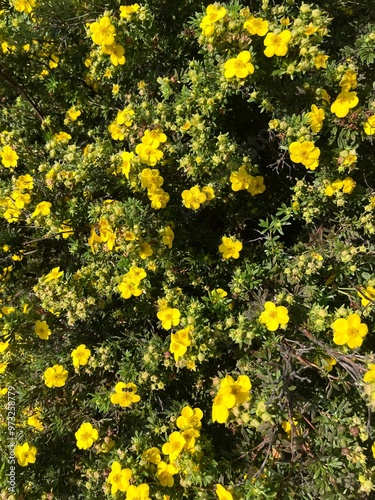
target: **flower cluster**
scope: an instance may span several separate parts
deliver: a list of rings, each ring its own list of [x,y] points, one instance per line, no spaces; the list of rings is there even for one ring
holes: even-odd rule
[[[88,240],[88,244],[90,247],[93,253],[95,253],[100,244],[104,244],[104,249],[110,252],[113,248],[116,240],[116,233],[111,227],[107,219],[105,218],[101,218],[98,224],[92,227],[90,236]]]
[[[223,6],[219,6],[214,4],[209,4],[206,9],[206,14],[203,18],[200,24],[200,29],[201,27],[203,33],[206,37],[210,37],[214,33],[215,29],[215,25],[218,21],[223,20],[227,12]]]
[[[186,353],[187,349],[192,343],[191,337],[191,333],[194,328],[190,325],[176,332],[171,334],[170,348],[170,352],[174,355],[174,358],[176,362]],[[166,321],[164,318],[164,322]]]
[[[230,414],[229,410],[230,410],[243,404],[248,399],[250,390],[252,385],[248,376],[246,375],[239,375],[236,382],[231,375],[226,375],[226,377],[221,380],[219,390],[213,401],[212,412],[212,422],[224,423],[228,421]]]
[[[114,121],[108,126],[108,130],[110,133],[113,140],[118,141],[124,141],[128,129],[133,123],[133,118],[135,113],[133,109],[129,106],[118,112]]]
[[[115,66],[125,64],[125,57],[124,55],[125,51],[124,47],[116,43],[115,39],[116,35],[116,30],[112,23],[110,17],[105,16],[90,24],[90,34],[93,42],[97,45],[101,46],[102,52],[110,56],[111,63]]]
[[[113,404],[117,404],[124,408],[131,406],[132,403],[140,402],[140,395],[136,394],[137,390],[137,386],[133,383],[118,382],[115,387],[115,393],[111,395],[110,399]]]
[[[122,278],[121,283],[117,286],[122,298],[127,299],[131,298],[133,296],[137,296],[141,295],[143,290],[140,287],[141,282],[147,275],[146,271],[142,268],[132,266],[129,270]]]
[[[165,208],[170,199],[169,194],[163,190],[161,186],[164,184],[164,180],[160,173],[158,169],[151,169],[147,168],[142,170],[140,176],[142,188],[147,188],[148,197],[151,202],[151,207],[157,210]],[[159,152],[162,154],[161,150],[154,150]]]
[[[356,186],[356,182],[350,177],[346,177],[346,178],[342,180],[338,179],[326,186],[324,192],[327,196],[331,196],[337,192],[340,191],[347,194],[351,194]]]
[[[231,187],[233,191],[247,190],[253,197],[264,192],[266,188],[264,184],[264,176],[253,176],[249,174],[245,165],[243,165],[236,171],[231,173],[230,177]]]
[[[215,197],[213,188],[210,186],[205,186],[201,189],[196,185],[188,190],[184,190],[181,195],[183,204],[186,208],[194,210],[198,210],[202,204],[212,200]]]

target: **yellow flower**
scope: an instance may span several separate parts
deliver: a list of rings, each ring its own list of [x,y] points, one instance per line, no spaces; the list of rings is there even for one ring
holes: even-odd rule
[[[246,167],[247,166],[241,166],[238,171],[232,172],[230,176],[230,181],[233,185],[231,187],[233,191],[238,191],[248,189],[250,183],[251,177],[251,175],[247,172]]]
[[[220,390],[214,399],[212,409],[212,422],[224,423],[228,420],[229,416],[229,409],[233,408],[236,403],[236,399],[235,395],[231,392],[229,388],[225,388]]]
[[[247,189],[247,191],[253,196],[257,196],[255,195],[261,194],[265,191],[266,187],[264,184],[264,177],[262,176],[250,176],[249,185]]]
[[[52,70],[53,69],[57,67],[59,62],[59,58],[56,54],[52,54],[50,59],[49,62],[49,66]]]
[[[173,244],[174,237],[174,233],[170,226],[168,226],[164,228],[162,232],[162,238],[163,244],[167,246],[171,249]]]
[[[328,67],[327,66],[327,61],[329,58],[329,56],[322,53],[320,53],[316,55],[314,59],[314,64],[317,69],[324,68]]]
[[[375,115],[371,115],[367,120],[364,125],[364,131],[366,135],[374,135],[375,133]]]
[[[126,178],[129,179],[129,175],[131,166],[131,163],[134,157],[134,153],[132,152],[126,152],[126,151],[121,153],[122,164],[119,168],[120,172],[125,175]]]
[[[15,308],[11,306],[5,306],[1,308],[1,310],[4,315],[8,315],[13,313],[15,310]]]
[[[216,288],[218,289],[213,290],[211,294],[213,299],[215,299],[215,302],[226,297],[227,297],[228,293],[224,290],[220,288]]]
[[[278,34],[272,33],[268,33],[264,41],[265,48],[264,53],[267,57],[271,57],[275,55],[280,56],[285,56],[288,50],[288,44],[292,37],[290,30],[285,30]]]
[[[18,209],[23,209],[25,205],[29,204],[31,200],[30,195],[27,193],[22,193],[18,191],[14,191],[11,195],[11,197],[14,201],[14,206]]]
[[[42,321],[38,320],[35,323],[35,331],[37,335],[40,339],[47,340],[51,334],[52,333],[46,321]]]
[[[76,442],[78,449],[89,449],[92,445],[99,437],[98,431],[94,428],[93,428],[92,424],[88,422],[83,422],[75,434]]]
[[[124,126],[129,127],[132,125],[133,121],[133,117],[135,113],[133,109],[129,106],[124,109],[118,112],[116,118],[116,123],[119,125],[126,125]]]
[[[368,328],[366,324],[361,323],[361,319],[357,312],[349,315],[347,319],[343,318],[338,319],[332,323],[331,327],[332,327],[334,334],[333,340],[335,344],[340,345],[347,344],[351,349],[357,348],[361,346],[364,338],[368,332]]]
[[[17,445],[14,450],[14,453],[17,459],[19,465],[23,466],[24,467],[31,463],[31,464],[35,463],[36,459],[37,450],[35,446],[30,446],[27,442],[22,445]]]
[[[79,116],[81,115],[81,111],[75,107],[74,106],[70,108],[67,113],[71,121],[76,121]]]
[[[311,170],[315,170],[319,163],[320,149],[316,147],[314,143],[310,141],[305,141],[303,142],[293,142],[289,145],[289,149],[291,160],[295,163],[301,163],[307,168]]]
[[[130,486],[129,482],[131,477],[132,477],[132,473],[131,469],[125,468],[127,469],[122,469],[121,465],[118,461],[114,461],[111,467],[111,471],[107,479],[108,482],[111,486],[111,494],[114,495],[118,492],[116,491],[126,492]]]
[[[78,368],[79,366],[83,366],[87,364],[88,360],[91,355],[91,351],[87,348],[85,344],[82,344],[72,351],[71,355],[73,362],[74,367]]]
[[[239,252],[242,250],[243,246],[241,242],[233,237],[224,237],[226,236],[222,237],[222,242],[219,247],[219,251],[221,252],[224,259],[228,259],[232,258],[237,259],[239,258]]]
[[[1,353],[5,352],[8,348],[9,347],[9,343],[8,341],[4,342],[5,341],[0,341],[0,353]]]
[[[160,463],[161,459],[160,453],[161,453],[160,449],[156,447],[153,447],[148,449],[143,452],[142,456],[142,460],[143,460],[150,463],[156,464]]]
[[[24,190],[32,190],[33,188],[33,178],[28,174],[24,174],[26,175],[22,175],[17,179],[15,184],[17,189],[21,191]]]
[[[68,376],[68,372],[64,368],[63,366],[59,365],[55,365],[46,369],[43,375],[44,380],[46,385],[50,388],[57,387],[61,387],[65,385],[66,380]]]
[[[264,305],[264,310],[259,317],[259,321],[263,324],[265,324],[266,328],[270,331],[276,331],[280,325],[286,325],[289,320],[288,311],[286,307],[282,306],[276,306],[273,302],[267,301]]]
[[[9,362],[1,362],[0,365],[0,374],[3,374],[7,368],[7,367],[9,364]]]
[[[342,189],[343,193],[350,194],[351,194],[354,189],[356,185],[356,182],[350,177],[346,177],[342,182]]]
[[[252,16],[246,20],[243,26],[249,33],[253,35],[264,36],[268,31],[268,26],[269,24],[267,20],[263,20],[262,18],[257,18],[253,16]]]
[[[74,234],[72,227],[65,223],[69,221],[64,221],[64,223],[60,226],[59,231],[59,232],[62,236],[63,239],[66,239],[70,236]]]
[[[330,372],[333,368],[333,366],[337,364],[337,362],[334,358],[330,357],[328,358],[323,358],[321,359],[322,363],[322,367],[328,372]]]
[[[175,475],[178,471],[178,469],[172,464],[168,464],[163,461],[162,461],[158,463],[157,467],[157,471],[156,475],[162,487],[172,487],[174,484],[174,480],[173,475]]]
[[[232,494],[221,485],[220,484],[216,484],[216,492],[218,499],[219,500],[233,500],[233,498]]]
[[[105,54],[110,55],[110,59],[111,63],[115,66],[122,65],[124,65],[126,61],[124,54],[125,54],[125,50],[123,46],[114,43],[111,45],[102,45],[102,52]]]
[[[250,75],[254,73],[254,67],[251,63],[251,53],[248,51],[242,51],[236,58],[232,58],[227,61],[224,65],[224,76],[229,79],[234,77],[241,78],[246,78],[250,73]]]
[[[145,168],[147,169],[143,169],[140,175],[141,183],[142,188],[145,188],[151,191],[155,191],[156,188],[162,186],[164,181],[163,176],[162,178],[159,174],[159,170],[157,169],[153,169]]]
[[[142,138],[142,143],[147,145],[153,148],[158,148],[161,143],[165,143],[167,140],[167,136],[163,133],[161,129],[157,128],[158,129],[150,130],[145,130],[144,134]]]
[[[113,140],[124,140],[125,136],[125,133],[122,127],[121,127],[115,122],[114,122],[109,125],[108,130],[110,133]]]
[[[0,388],[0,396],[6,395],[8,392],[8,388],[4,387],[6,388]]]
[[[202,187],[202,191],[206,196],[206,201],[210,201],[215,198],[215,195],[214,190],[212,186],[204,186]]]
[[[306,117],[310,126],[312,131],[317,133],[318,132],[322,129],[325,116],[324,109],[322,108],[318,108],[314,103],[311,107],[311,112],[307,113]]]
[[[43,216],[49,215],[52,204],[50,202],[42,201],[44,202],[40,202],[35,208],[34,212],[32,213],[32,217]]]
[[[210,23],[214,23],[218,21],[219,20],[223,19],[226,14],[226,10],[223,6],[211,4],[207,6],[206,11],[206,15]]]
[[[317,32],[319,28],[318,27],[313,25],[313,23],[309,23],[309,25],[305,28],[304,33],[305,35],[310,36]]]
[[[185,354],[187,350],[187,347],[191,345],[190,331],[192,330],[193,326],[187,326],[187,327],[178,331],[174,334],[171,334],[170,351],[174,356],[175,361],[177,362],[179,358]]]
[[[140,396],[136,394],[137,388],[135,384],[131,383],[118,382],[115,387],[115,394],[112,394],[110,399],[113,404],[118,404],[122,407],[127,407],[136,402],[140,402]]]
[[[357,162],[357,155],[355,154],[350,153],[343,159],[342,164],[343,165],[350,166]]]
[[[100,18],[99,22],[95,22],[90,25],[91,36],[94,43],[98,45],[104,45],[111,46],[115,41],[115,28],[112,24],[110,19],[107,16]]]
[[[42,278],[44,283],[46,283],[52,281],[58,280],[63,276],[64,272],[62,271],[60,271],[60,267],[55,267],[46,275]]]
[[[371,286],[367,286],[367,288],[357,292],[359,296],[361,299],[361,305],[365,307],[371,303],[375,303],[375,288]]]
[[[201,191],[198,186],[194,186],[188,190],[184,190],[181,194],[184,206],[189,209],[198,210],[201,204],[205,202],[207,198],[206,194]]]
[[[337,96],[335,101],[332,104],[330,109],[332,113],[333,113],[339,118],[345,117],[349,113],[349,109],[354,108],[358,104],[359,100],[357,96],[356,92],[351,92],[343,91]]]
[[[106,247],[108,251],[112,250],[115,243],[116,237],[116,233],[114,232],[109,224],[108,220],[105,218],[101,218],[99,222],[99,230],[101,241],[101,242],[106,243]]]
[[[144,260],[149,257],[152,256],[153,252],[151,245],[149,243],[142,241],[139,242],[139,247],[138,254],[140,257],[140,258]]]
[[[343,92],[348,92],[348,91],[357,87],[357,73],[352,70],[346,70],[344,74],[339,84],[339,85],[342,89]]]
[[[140,8],[139,4],[135,4],[127,6],[120,6],[120,17],[122,17],[128,19],[130,18],[132,14],[137,12]]]
[[[201,420],[203,417],[203,411],[199,408],[195,408],[193,409],[189,406],[187,406],[182,409],[181,414],[177,419],[176,423],[177,427],[181,430],[185,430],[193,428],[193,429],[200,430],[202,425]]]
[[[363,378],[363,380],[365,383],[369,383],[371,384],[375,383],[375,364],[371,363],[368,365],[368,369],[369,369],[365,374]]]
[[[180,432],[174,431],[169,437],[167,442],[162,447],[162,453],[165,455],[169,455],[170,462],[174,462],[178,457],[183,449],[185,445],[185,440]]]
[[[121,293],[122,298],[128,299],[132,296],[137,296],[141,295],[142,291],[139,287],[141,280],[146,277],[146,273],[143,268],[135,267],[131,267],[127,274],[122,277],[122,282],[118,286],[118,288]]]
[[[160,188],[155,188],[157,189],[149,190],[148,195],[149,200],[150,199],[151,203],[151,207],[157,210],[162,209],[160,208],[165,208],[170,199],[170,198],[169,194],[164,191],[164,190]]]
[[[58,133],[53,136],[53,139],[58,142],[63,142],[67,141],[71,139],[71,135],[63,131]]]
[[[138,155],[141,162],[150,166],[155,166],[158,161],[164,156],[162,151],[147,144],[142,143],[137,145],[135,150],[137,155]]]
[[[40,413],[37,414],[33,415],[32,414],[29,418],[28,416],[27,424],[32,427],[33,427],[39,431],[42,432],[44,429],[44,427],[40,419]]]
[[[17,165],[17,161],[19,157],[17,153],[10,146],[6,145],[0,152],[0,155],[2,159],[2,163],[4,167],[9,168],[16,167]]]
[[[173,327],[171,326],[176,326],[178,325],[180,321],[180,317],[181,313],[180,312],[177,308],[172,308],[168,307],[159,311],[157,314],[158,319],[162,322],[162,327],[167,330],[171,329]]]
[[[226,375],[226,377],[221,381],[220,386],[220,393],[224,390],[226,391],[226,394],[233,394],[235,397],[235,405],[239,406],[245,402],[249,396],[249,392],[252,386],[251,382],[248,376],[244,375],[239,375],[236,381],[230,375]]]
[[[287,422],[286,420],[281,423],[283,429],[286,433],[289,439],[291,438],[292,430],[292,425],[288,420]],[[302,431],[300,427],[296,425],[299,423],[293,418],[293,424],[296,436],[297,435],[298,436],[302,434]]]
[[[12,0],[13,5],[16,11],[23,12],[26,14],[30,14],[34,6],[35,6],[36,0]]]
[[[128,490],[127,491],[126,500],[151,500],[149,496],[149,487],[145,482],[137,486],[133,485],[130,485]]]

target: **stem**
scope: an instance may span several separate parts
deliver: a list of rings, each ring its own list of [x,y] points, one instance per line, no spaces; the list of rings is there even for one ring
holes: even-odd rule
[[[19,92],[20,95],[32,106],[41,122],[43,122],[44,118],[42,113],[40,109],[30,96],[28,92],[21,87],[21,86],[5,68],[0,61],[0,76],[8,83]]]

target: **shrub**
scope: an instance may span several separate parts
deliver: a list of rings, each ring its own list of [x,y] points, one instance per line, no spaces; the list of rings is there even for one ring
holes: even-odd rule
[[[375,290],[374,257],[375,170],[372,165],[375,128],[374,71],[375,31],[371,7],[350,2],[320,0],[311,5],[291,0],[217,3],[146,0],[141,4],[123,5],[116,1],[11,0],[1,11],[0,217],[1,291],[0,393],[3,403],[0,416],[2,498],[48,499],[111,498],[199,499],[302,498],[348,499],[371,498],[375,470],[372,419],[375,404],[374,311]]]

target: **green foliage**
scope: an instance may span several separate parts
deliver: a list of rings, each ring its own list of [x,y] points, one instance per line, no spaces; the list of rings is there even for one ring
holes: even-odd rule
[[[318,0],[315,4],[262,0],[216,4],[186,0],[182,2],[148,0],[132,6],[113,0],[100,2],[14,0],[0,3],[0,83],[1,99],[0,130],[0,399],[0,484],[2,498],[61,499],[135,498],[128,484],[121,493],[114,491],[113,467],[132,470],[131,486],[148,485],[150,499],[372,499],[375,475],[372,410],[375,406],[374,308],[375,294],[375,171],[372,167],[375,126],[374,73],[375,23],[368,2]],[[92,423],[94,438],[78,436],[83,423]],[[15,440],[8,446],[13,431],[9,416],[15,410]],[[189,425],[181,424],[191,408],[195,416]],[[14,487],[8,474],[13,465],[16,474]],[[34,447],[22,456],[21,445]],[[100,32],[105,22],[113,28]],[[264,23],[255,25],[252,16]]]

